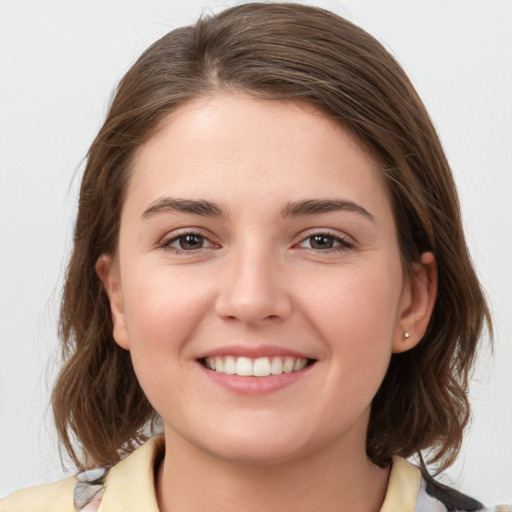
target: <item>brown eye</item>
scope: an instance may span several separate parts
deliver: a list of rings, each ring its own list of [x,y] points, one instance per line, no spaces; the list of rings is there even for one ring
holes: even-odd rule
[[[176,240],[180,249],[188,251],[192,250],[196,250],[202,248],[204,244],[204,237],[196,234],[186,234],[188,235],[181,236]]]
[[[345,238],[332,235],[328,233],[319,233],[306,237],[299,245],[300,248],[311,249],[317,251],[328,251],[333,250],[333,251],[349,249],[354,247],[354,243],[350,240]]]
[[[181,235],[176,236],[169,240],[163,243],[162,246],[173,250],[177,252],[182,251],[191,252],[200,250],[206,248],[214,246],[207,238],[199,234],[195,233],[186,233]]]
[[[310,243],[310,247],[314,249],[329,249],[333,247],[335,241],[333,236],[327,235],[319,234],[321,235],[316,235],[309,237]]]

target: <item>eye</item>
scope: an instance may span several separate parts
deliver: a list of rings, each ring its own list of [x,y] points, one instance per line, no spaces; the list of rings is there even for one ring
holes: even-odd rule
[[[352,242],[342,237],[335,236],[327,233],[316,233],[303,240],[299,245],[299,247],[321,251],[336,250],[341,250],[353,247],[354,245]]]
[[[177,252],[188,251],[186,252],[196,251],[205,248],[214,246],[211,242],[204,236],[197,233],[185,233],[174,237],[164,242],[162,245],[167,248],[172,248]]]

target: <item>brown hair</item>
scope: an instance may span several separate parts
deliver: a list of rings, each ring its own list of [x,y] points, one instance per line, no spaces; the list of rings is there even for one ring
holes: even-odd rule
[[[437,134],[418,95],[397,62],[370,34],[328,11],[296,4],[252,4],[231,8],[219,14],[199,20],[195,26],[173,30],[147,49],[120,82],[105,122],[90,148],[81,188],[72,255],[68,267],[61,308],[61,334],[65,362],[54,389],[52,400],[57,429],[64,445],[79,468],[91,464],[112,465],[144,439],[148,428],[158,418],[136,380],[129,354],[113,341],[109,303],[94,267],[101,254],[115,255],[122,205],[134,152],[149,139],[163,118],[186,100],[220,90],[238,90],[260,98],[302,100],[315,104],[342,123],[376,154],[393,200],[404,267],[406,272],[426,249],[434,252],[439,272],[438,297],[426,335],[413,350],[393,355],[389,370],[373,402],[368,430],[367,453],[376,464],[386,465],[394,454],[406,457],[430,448],[430,458],[446,468],[459,452],[463,430],[469,420],[468,379],[480,333],[486,321],[490,328],[489,312],[465,244],[455,185]],[[73,436],[80,442],[82,454],[73,449]]]

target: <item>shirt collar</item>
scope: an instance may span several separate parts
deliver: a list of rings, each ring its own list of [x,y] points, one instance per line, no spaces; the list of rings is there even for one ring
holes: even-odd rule
[[[111,468],[105,480],[105,491],[100,508],[101,512],[117,512],[121,510],[139,510],[147,512],[159,512],[155,491],[155,464],[158,458],[163,454],[165,447],[163,435],[159,435],[152,438],[115,466]]]
[[[159,512],[155,491],[155,463],[162,456],[165,449],[164,437],[160,435],[152,438],[141,447],[111,469],[105,480],[105,492],[101,505],[101,512],[117,512],[121,510],[143,510],[147,512]],[[421,481],[421,474],[419,469],[401,457],[393,457],[392,467],[385,499],[380,512],[414,512],[416,507],[417,499]]]

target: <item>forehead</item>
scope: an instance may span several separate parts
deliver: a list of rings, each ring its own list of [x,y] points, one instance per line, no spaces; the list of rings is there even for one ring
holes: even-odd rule
[[[128,194],[135,190],[150,200],[161,194],[206,196],[222,192],[225,197],[233,199],[239,195],[272,194],[288,200],[303,199],[294,195],[324,196],[334,189],[339,195],[345,189],[353,195],[352,199],[368,202],[376,192],[387,195],[384,180],[371,153],[339,123],[312,105],[304,102],[259,100],[244,95],[218,94],[189,101],[167,116],[153,135],[136,153]]]

